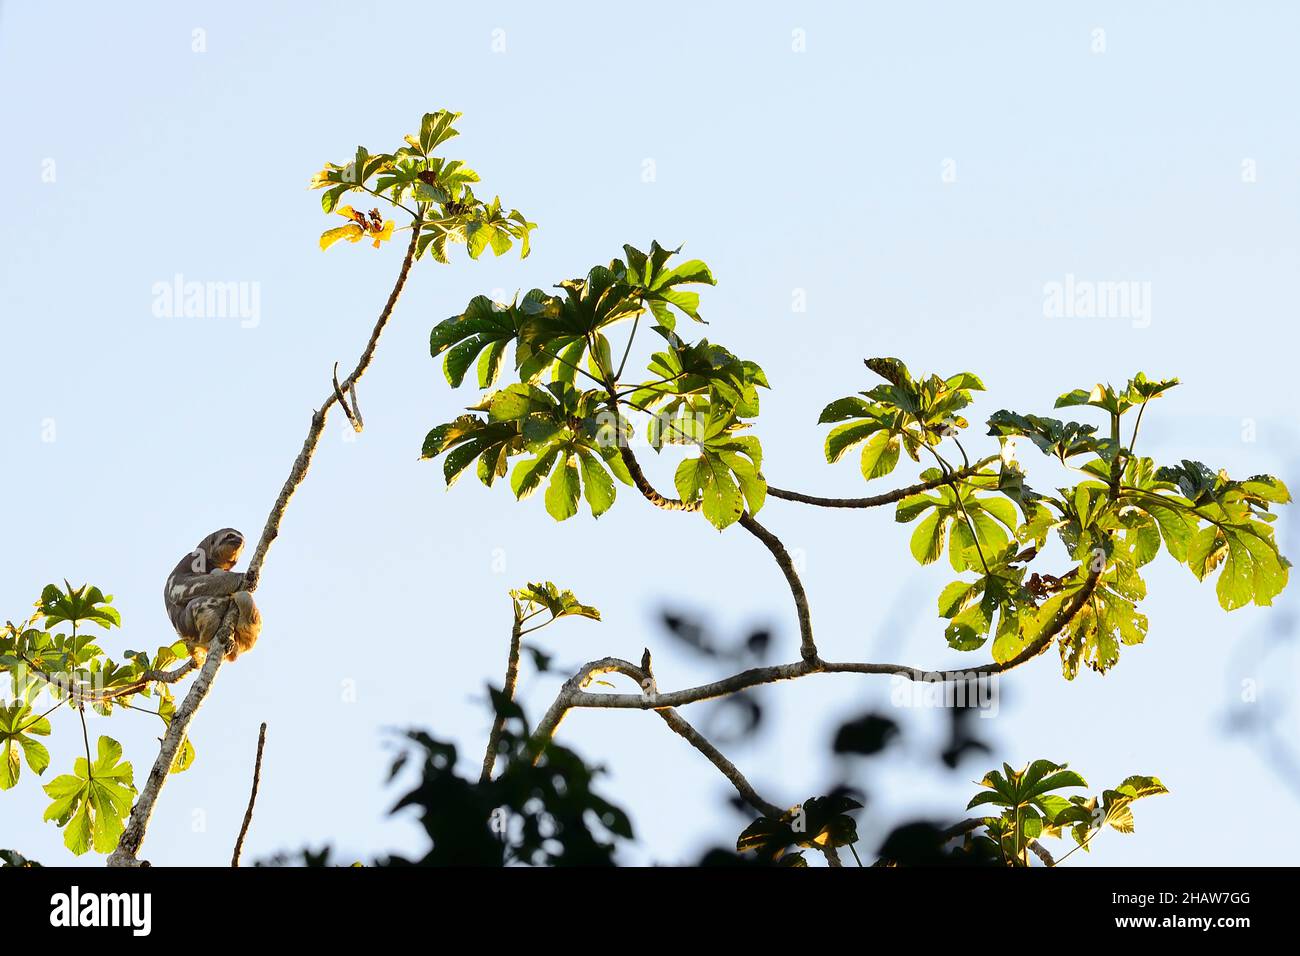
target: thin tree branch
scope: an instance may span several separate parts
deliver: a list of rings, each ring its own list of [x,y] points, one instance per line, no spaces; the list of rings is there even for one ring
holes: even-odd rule
[[[986,675],[1000,674],[1022,665],[1042,654],[1082,608],[1091,595],[1099,575],[1092,572],[1071,601],[1064,605],[1043,632],[1016,656],[1004,662],[992,662],[961,670],[927,670],[909,665],[848,662],[800,661],[794,663],[752,668],[717,681],[677,691],[640,694],[594,693],[582,689],[597,675],[614,672],[628,674],[640,670],[629,662],[615,658],[605,658],[586,664],[565,682],[555,700],[535,729],[533,738],[536,748],[544,748],[569,710],[580,707],[621,709],[662,710],[727,696],[750,688],[817,674],[853,673],[901,676],[915,682],[938,683],[963,682]]]
[[[93,780],[93,762],[89,744],[87,727],[84,714],[84,703],[77,706],[83,733],[83,740],[85,747],[87,766],[87,781]]]
[[[801,643],[801,656],[806,661],[816,661],[817,649],[814,639],[807,596],[790,556],[780,539],[745,511],[739,519],[740,525],[755,536],[769,549],[786,579],[796,606]],[[685,502],[663,496],[647,480],[631,448],[624,443],[620,448],[620,454],[635,485],[645,498],[661,509],[677,511],[699,511],[700,501]],[[613,406],[617,415],[617,405]]]
[[[539,760],[569,708],[561,704],[567,695],[572,693],[599,674],[618,673],[635,681],[650,694],[654,687],[653,675],[635,664],[615,658],[607,658],[587,665],[566,682],[560,696],[538,725],[533,736],[535,760]],[[687,721],[671,708],[661,708],[656,711],[669,727],[706,757],[726,778],[749,805],[766,816],[777,818],[783,813],[782,809],[761,797],[736,766]]]
[[[780,539],[745,511],[739,519],[740,525],[755,536],[768,548],[786,579],[795,604],[801,641],[801,657],[806,661],[817,661],[818,653],[814,639],[807,595],[789,554]]]
[[[782,815],[783,810],[760,796],[736,766],[674,709],[658,710],[659,715],[671,729],[703,754],[727,779],[749,805],[762,814],[775,819]]]
[[[507,700],[513,700],[517,683],[519,658],[521,643],[523,618],[516,617],[512,630],[506,675],[503,687],[503,694]],[[501,713],[495,713],[488,740],[479,783],[486,783],[490,781],[505,723],[505,716]]]
[[[832,498],[815,496],[778,488],[768,484],[767,492],[772,497],[828,508],[869,508],[895,503],[907,497],[973,476],[999,457],[995,455],[984,458],[970,466],[940,477],[871,497],[851,498]]]
[[[268,517],[261,536],[245,573],[245,590],[255,590],[267,551],[277,535],[290,498],[305,478],[325,423],[329,407],[337,402],[337,394],[332,389],[318,411],[313,413],[307,437],[286,481]],[[340,385],[340,392],[348,393],[368,369],[373,359],[378,342],[392,314],[406,282],[414,260],[422,223],[417,219],[397,278],[355,368]]]
[[[260,784],[260,778],[267,726],[263,721],[260,726],[253,778],[249,801],[240,831],[233,850],[231,866],[238,868],[244,842],[251,823],[254,807]]]
[[[140,866],[137,856],[156,802],[192,718],[208,694],[232,637],[238,610],[232,602],[208,648],[207,657],[168,726],[157,757],[135,804],[117,847],[108,857],[108,866]],[[332,389],[321,407],[313,413],[307,436],[284,485],[269,515],[244,577],[245,590],[256,590],[265,555],[276,537],[290,498],[305,478],[325,424],[329,407],[338,401]],[[341,391],[352,387],[370,366],[379,339],[391,316],[414,261],[422,223],[418,218],[413,224],[410,241],[393,287],[354,370],[341,385]]]

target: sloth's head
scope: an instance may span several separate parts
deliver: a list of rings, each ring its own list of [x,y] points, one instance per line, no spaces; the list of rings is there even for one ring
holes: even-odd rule
[[[238,560],[244,544],[244,537],[240,532],[232,528],[224,528],[206,537],[200,544],[198,549],[206,553],[210,569],[215,568],[225,570],[231,569]]]

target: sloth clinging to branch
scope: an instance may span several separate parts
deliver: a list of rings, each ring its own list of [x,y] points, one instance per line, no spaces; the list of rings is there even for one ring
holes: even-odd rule
[[[261,630],[261,618],[252,596],[244,587],[244,573],[230,571],[238,559],[244,543],[244,536],[234,528],[224,528],[207,536],[189,553],[181,559],[166,580],[164,598],[168,615],[177,633],[184,641],[195,664],[202,664],[208,648],[232,602],[237,610],[232,646],[225,658],[230,662],[254,645]]]

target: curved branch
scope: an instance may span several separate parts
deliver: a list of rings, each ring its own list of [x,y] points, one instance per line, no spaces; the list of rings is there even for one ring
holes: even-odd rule
[[[795,603],[801,640],[801,656],[804,661],[817,661],[818,653],[813,636],[809,605],[806,593],[790,556],[780,539],[745,511],[739,519],[740,525],[755,536],[769,549],[786,579]]]
[[[784,813],[782,809],[762,798],[754,789],[735,765],[690,724],[673,709],[659,710],[659,715],[672,730],[688,742],[713,763],[716,768],[730,781],[740,795],[749,805],[762,814],[774,819],[779,818]]]
[[[778,488],[768,485],[768,495],[781,499],[828,508],[867,508],[890,504],[919,493],[975,475],[986,466],[1000,457],[995,455],[982,459],[967,467],[953,471],[951,474],[871,497],[849,498],[831,498],[810,495]]]
[[[992,662],[961,670],[929,670],[902,664],[808,661],[753,668],[713,682],[673,692],[638,694],[591,693],[581,688],[600,673],[637,671],[634,664],[615,658],[606,658],[588,663],[567,681],[535,732],[534,741],[544,746],[569,710],[576,707],[658,710],[724,697],[753,687],[791,680],[814,674],[854,673],[900,676],[916,682],[942,683],[963,682],[979,677],[1000,674],[1022,665],[1042,654],[1090,599],[1100,574],[1090,573],[1072,600],[1063,606],[1043,632],[1013,658],[1002,662]]]
[[[633,481],[634,485],[645,498],[657,507],[671,511],[694,512],[700,510],[700,502],[684,502],[679,499],[666,497],[657,491],[647,479],[630,447],[624,444],[620,446],[620,455]]]
[[[559,696],[538,725],[532,737],[534,761],[539,759],[554,736],[559,724],[572,706],[569,702],[582,686],[601,673],[618,673],[635,681],[642,687],[653,689],[653,675],[630,662],[615,658],[606,658],[586,665],[566,682]],[[726,778],[749,805],[766,816],[777,818],[783,813],[782,809],[762,798],[735,765],[689,723],[671,708],[656,709],[659,715],[671,729],[703,754]]]
[[[788,552],[779,538],[754,519],[747,511],[743,511],[739,520],[740,525],[755,536],[769,549],[786,579],[796,606],[801,643],[801,657],[806,661],[817,661],[817,648],[814,640],[807,595]],[[648,501],[664,510],[691,512],[700,510],[700,501],[685,502],[662,495],[650,484],[630,447],[624,444],[620,446],[620,455],[636,487]]]
[[[141,790],[116,848],[108,857],[107,866],[141,866],[136,856],[143,841],[156,802],[190,722],[210,690],[231,640],[238,611],[232,602],[208,647],[206,659],[180,706],[176,709],[161,743],[160,751]],[[307,436],[267,520],[245,575],[245,590],[256,590],[265,555],[278,533],[288,502],[305,477],[325,424],[329,407],[338,401],[332,389],[322,406],[313,413]],[[407,279],[414,260],[422,223],[418,218],[413,224],[411,238],[394,285],[373,329],[355,369],[341,385],[346,389],[354,385],[370,365],[380,336],[388,322]]]

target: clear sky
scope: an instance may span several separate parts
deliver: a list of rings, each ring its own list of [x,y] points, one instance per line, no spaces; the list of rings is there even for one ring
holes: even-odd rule
[[[773,386],[758,424],[769,481],[813,493],[854,496],[910,480],[914,465],[865,487],[853,461],[825,464],[817,415],[825,402],[869,386],[863,356],[896,355],[921,372],[976,371],[988,386],[969,416],[977,423],[999,407],[1046,414],[1060,392],[1145,371],[1185,382],[1145,417],[1141,450],[1164,462],[1193,457],[1242,475],[1273,471],[1297,486],[1295,279],[1300,253],[1297,7],[1288,3],[896,4],[485,4],[5,3],[0,11],[0,173],[8,184],[0,260],[0,428],[6,453],[0,511],[0,617],[23,618],[47,581],[90,581],[115,594],[126,625],[108,647],[153,647],[173,640],[160,595],[166,573],[205,533],[230,524],[257,536],[337,362],[351,368],[391,283],[402,250],[315,244],[329,222],[305,184],[323,162],[396,147],[428,109],[463,111],[452,151],[538,224],[532,257],[419,265],[360,392],[367,430],[355,442],[333,418],[269,558],[257,597],[266,625],[256,651],[223,671],[192,731],[199,760],[164,790],[142,854],[159,864],[226,862],[245,806],[258,723],[269,722],[266,768],[246,859],[326,840],[357,856],[422,844],[410,822],[388,817],[386,728],[419,724],[460,743],[471,772],[487,731],[484,683],[501,680],[510,624],[509,588],[550,578],[603,609],[604,622],[561,622],[538,636],[563,665],[653,648],[662,689],[723,676],[670,644],[656,620],[660,607],[705,613],[723,635],[773,625],[772,663],[798,657],[791,601],[768,554],[738,527],[719,535],[699,517],[660,513],[625,488],[609,515],[554,524],[541,506],[467,479],[444,493],[440,466],[417,460],[423,434],[477,397],[450,391],[426,347],[429,329],[478,294],[548,286],[654,238],[709,261],[720,283],[702,298],[709,336],[763,365]],[[906,713],[901,754],[881,767],[840,768],[826,746],[837,722],[890,700],[885,679],[827,675],[767,689],[768,732],[729,754],[771,801],[792,805],[848,773],[872,792],[859,826],[869,844],[900,818],[956,819],[988,765],[1066,759],[1099,790],[1135,772],[1160,775],[1173,794],[1138,805],[1136,835],[1105,834],[1084,864],[1292,863],[1300,846],[1294,827],[1260,828],[1296,809],[1279,763],[1224,728],[1245,679],[1259,683],[1247,716],[1294,738],[1299,664],[1292,642],[1264,630],[1295,612],[1295,583],[1274,610],[1220,611],[1212,591],[1163,555],[1148,573],[1150,636],[1106,676],[1063,681],[1053,653],[1010,675],[997,719],[978,722],[995,753],[946,775],[929,767],[944,728],[936,713]],[[951,570],[916,565],[890,512],[822,513],[773,499],[760,517],[800,555],[824,656],[940,667],[988,660],[947,649],[933,603]],[[609,770],[605,790],[631,811],[640,839],[626,860],[680,861],[742,829],[717,771],[645,712],[577,712],[560,738]],[[157,317],[152,288],[176,277],[258,284],[258,319]],[[1046,318],[1044,287],[1067,279],[1147,283],[1146,318]],[[51,864],[71,861],[27,771],[17,789],[0,795],[0,844]],[[141,782],[155,752],[156,720],[133,713],[91,725],[121,740]],[[534,718],[552,701],[560,680],[524,671],[521,699]],[[81,737],[59,712],[50,775],[69,769]],[[1026,449],[1031,481],[1049,488],[1061,478]],[[675,460],[648,462],[653,481],[668,486]],[[967,447],[996,450],[976,424]]]

